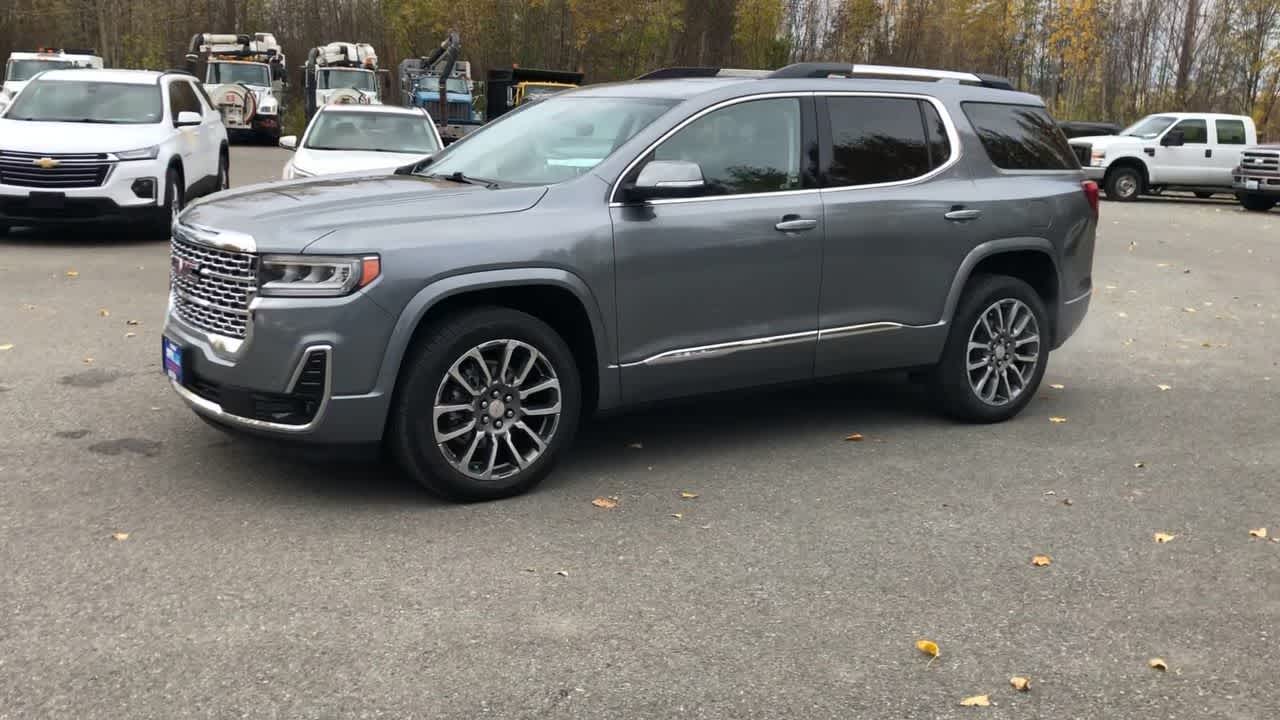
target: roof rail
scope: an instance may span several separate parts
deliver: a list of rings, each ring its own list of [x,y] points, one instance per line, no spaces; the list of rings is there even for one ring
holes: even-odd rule
[[[993,88],[1012,90],[1014,86],[1006,79],[1000,76],[921,68],[877,65],[814,62],[805,62],[786,66],[770,74],[769,78],[819,78],[838,77],[851,78],[855,77],[893,79],[909,79],[931,81],[947,81],[978,85]]]
[[[770,76],[771,71],[765,70],[711,67],[670,67],[658,69],[634,78],[635,81],[646,80],[688,78],[737,77],[754,77],[761,78]]]

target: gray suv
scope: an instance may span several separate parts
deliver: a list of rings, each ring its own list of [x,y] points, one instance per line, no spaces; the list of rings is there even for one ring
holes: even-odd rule
[[[1098,194],[1039,98],[1014,91],[999,79],[941,71],[809,63],[763,74],[699,68],[661,71],[638,81],[586,87],[525,106],[430,158],[392,174],[267,184],[219,194],[187,209],[173,228],[170,308],[164,332],[163,363],[174,389],[197,414],[217,425],[251,434],[331,445],[382,443],[428,490],[453,499],[505,497],[532,488],[569,448],[582,415],[682,396],[894,368],[925,371],[942,409],[962,421],[995,422],[1015,416],[1033,397],[1051,352],[1077,330],[1090,302]]]

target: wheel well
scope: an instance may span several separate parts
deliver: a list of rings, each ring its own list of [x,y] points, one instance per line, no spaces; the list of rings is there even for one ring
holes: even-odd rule
[[[1136,170],[1139,174],[1142,180],[1144,188],[1150,183],[1147,167],[1143,161],[1135,158],[1123,158],[1117,160],[1110,164],[1105,175],[1104,182],[1104,186],[1109,182],[1114,171],[1123,168],[1131,168]]]
[[[1043,252],[1032,250],[1022,250],[996,254],[983,259],[974,267],[970,275],[971,279],[983,274],[997,274],[1018,278],[1028,283],[1042,300],[1048,312],[1051,326],[1056,320],[1056,311],[1059,296],[1058,279],[1055,265],[1049,256]]]
[[[590,320],[583,305],[571,291],[552,285],[519,285],[470,291],[450,296],[433,305],[419,322],[408,347],[413,347],[427,328],[443,317],[474,307],[489,306],[505,307],[533,315],[549,325],[563,338],[573,354],[582,382],[584,414],[594,411],[599,394],[599,368],[595,339]]]

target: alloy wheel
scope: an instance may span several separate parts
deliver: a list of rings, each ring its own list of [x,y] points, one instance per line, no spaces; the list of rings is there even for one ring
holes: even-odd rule
[[[996,301],[980,314],[970,333],[966,356],[966,369],[971,389],[980,400],[988,405],[1001,406],[1014,401],[1025,391],[1035,376],[1041,353],[1040,331],[1034,312],[1022,301],[1010,297]]]
[[[546,355],[528,343],[512,339],[497,339],[471,348],[454,361],[438,386],[434,402],[432,424],[434,439],[445,459],[459,472],[479,481],[497,481],[510,479],[539,459],[548,448],[560,422],[561,408],[560,381]]]

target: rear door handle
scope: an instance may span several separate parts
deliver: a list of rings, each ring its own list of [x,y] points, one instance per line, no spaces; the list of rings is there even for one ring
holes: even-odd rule
[[[775,225],[775,229],[782,232],[788,232],[805,231],[813,229],[817,227],[817,220],[811,219],[803,219],[789,215]]]
[[[976,209],[964,209],[956,208],[944,214],[945,218],[952,221],[964,221],[976,219],[981,215],[981,211]]]

